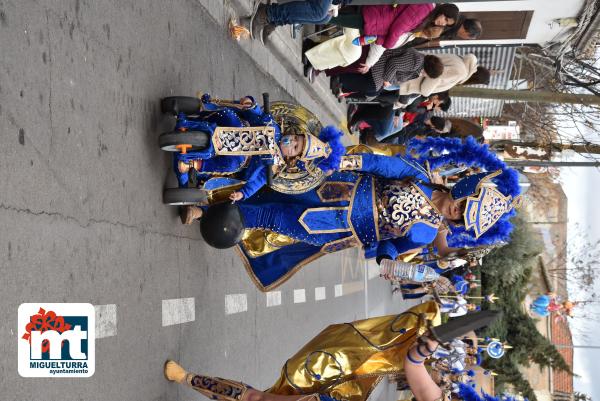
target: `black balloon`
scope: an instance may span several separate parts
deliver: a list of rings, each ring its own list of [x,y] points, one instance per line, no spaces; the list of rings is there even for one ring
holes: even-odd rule
[[[200,229],[202,236],[207,243],[214,248],[223,249],[229,248],[237,244],[242,238],[244,227],[242,216],[237,205],[228,202],[210,206],[205,212],[200,221]]]

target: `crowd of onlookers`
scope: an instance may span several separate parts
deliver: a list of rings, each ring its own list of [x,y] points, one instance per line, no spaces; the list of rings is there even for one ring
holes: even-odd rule
[[[352,100],[348,118],[348,130],[361,134],[361,141],[368,143],[379,142],[401,144],[414,137],[451,134],[451,122],[447,119],[434,115],[435,111],[447,111],[451,103],[448,91],[456,85],[489,84],[490,70],[479,65],[475,55],[429,54],[422,52],[439,46],[441,40],[475,40],[483,33],[479,20],[462,17],[458,8],[455,4],[409,4],[353,6],[351,0],[305,0],[269,4],[257,3],[251,16],[243,19],[242,24],[248,27],[252,37],[266,43],[277,26],[307,24],[338,26],[340,35],[332,37],[328,35],[303,41],[304,74],[311,83],[319,73],[331,77],[331,88],[335,96]]]

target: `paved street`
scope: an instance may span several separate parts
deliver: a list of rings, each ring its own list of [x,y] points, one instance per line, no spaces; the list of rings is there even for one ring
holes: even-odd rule
[[[0,401],[75,400],[183,400],[204,399],[199,394],[163,380],[162,365],[166,358],[176,359],[193,371],[239,379],[260,388],[272,385],[285,359],[327,324],[400,311],[407,307],[397,295],[393,299],[387,282],[353,250],[323,258],[307,266],[275,292],[264,294],[255,289],[234,250],[215,250],[203,243],[197,226],[181,226],[176,209],[162,205],[162,189],[174,183],[169,156],[157,147],[157,136],[171,127],[174,120],[159,114],[159,98],[170,95],[191,95],[204,90],[224,99],[268,91],[273,99],[309,101],[325,122],[340,122],[343,114],[318,102],[299,76],[279,66],[276,56],[258,63],[252,49],[261,44],[238,44],[229,39],[222,20],[213,16],[239,2],[183,0],[159,1],[68,1],[0,0],[0,148],[0,329]],[[17,372],[17,308],[23,302],[89,302],[97,307],[96,372],[90,379],[22,379]],[[289,37],[288,29],[278,33]]]

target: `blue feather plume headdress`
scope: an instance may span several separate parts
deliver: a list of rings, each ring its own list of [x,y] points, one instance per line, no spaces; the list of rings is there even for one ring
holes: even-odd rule
[[[476,389],[469,385],[462,383],[458,383],[459,390],[457,395],[464,401],[515,401],[514,397],[506,397],[498,398],[500,397],[495,397],[484,392],[482,392],[480,396]]]
[[[518,196],[520,192],[518,173],[509,167],[484,145],[477,143],[473,137],[466,137],[463,142],[460,138],[429,137],[423,140],[412,139],[407,146],[408,157],[422,164],[427,161],[432,170],[451,164],[460,164],[472,167],[478,167],[490,173],[502,169],[502,173],[494,178],[494,183],[503,194],[514,198]],[[510,220],[516,213],[513,209],[504,215],[490,228],[478,238],[464,226],[454,226],[447,239],[450,247],[471,247],[495,244],[508,241],[513,228]]]
[[[341,138],[345,134],[335,126],[327,126],[321,130],[319,134],[319,139],[329,145],[331,152],[326,158],[318,162],[317,166],[323,171],[326,172],[338,169],[342,158],[346,151],[345,147],[342,143]]]

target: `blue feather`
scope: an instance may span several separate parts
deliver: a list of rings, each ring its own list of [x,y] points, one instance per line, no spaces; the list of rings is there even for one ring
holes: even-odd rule
[[[483,391],[481,396],[474,388],[468,385],[462,383],[458,383],[459,390],[458,394],[460,398],[464,401],[500,401],[500,399],[484,392]],[[508,396],[510,397],[503,398],[503,400],[508,401],[515,401],[515,398]]]
[[[331,154],[326,158],[318,163],[318,166],[322,171],[327,172],[332,170],[334,171],[338,169],[342,157],[346,151],[345,146],[342,144],[341,139],[344,133],[335,126],[327,126],[322,129],[319,135],[319,139],[324,142],[328,143],[331,149]]]
[[[427,160],[432,170],[451,163],[462,164],[472,167],[479,167],[490,172],[502,169],[502,173],[493,179],[499,190],[506,195],[514,197],[520,194],[518,175],[517,171],[508,167],[496,154],[490,151],[487,145],[481,145],[472,137],[465,138],[464,142],[457,138],[429,137],[422,140],[412,139],[407,146],[407,154],[411,154],[412,159],[423,164]],[[462,226],[452,226],[452,232],[447,239],[450,247],[471,247],[496,244],[500,242],[507,242],[513,229],[510,219],[517,213],[513,210],[500,218],[497,223],[477,239]]]

